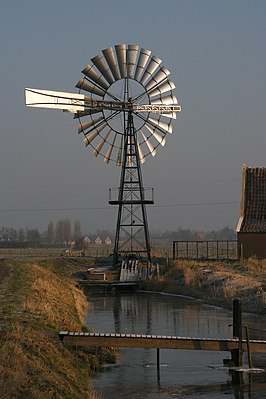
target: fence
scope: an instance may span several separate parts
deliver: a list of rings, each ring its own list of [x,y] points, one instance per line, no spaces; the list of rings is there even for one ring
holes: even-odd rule
[[[239,260],[239,255],[238,242],[237,240],[229,241],[230,240],[217,241],[211,240],[213,241],[173,241],[173,259],[185,259],[208,260]]]

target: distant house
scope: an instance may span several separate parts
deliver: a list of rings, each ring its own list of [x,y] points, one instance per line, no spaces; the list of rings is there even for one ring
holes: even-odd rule
[[[90,244],[91,242],[90,238],[87,236],[86,236],[82,239],[83,243],[83,244],[87,245],[86,246]]]
[[[112,242],[109,236],[107,236],[105,240],[105,244],[107,245],[111,245]]]
[[[97,245],[101,245],[102,244],[102,240],[98,235],[97,238],[95,240],[95,244]]]
[[[259,259],[266,258],[266,167],[261,167],[251,168],[243,164],[242,171],[242,186],[241,201],[240,216],[236,231],[237,233],[240,255],[241,258],[248,258],[253,256]]]

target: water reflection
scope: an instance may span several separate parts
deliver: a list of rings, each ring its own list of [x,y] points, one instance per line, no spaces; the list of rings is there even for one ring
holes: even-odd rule
[[[115,366],[109,367],[95,379],[95,385],[102,390],[104,399],[113,398],[166,398],[219,398],[224,397],[238,399],[260,399],[265,398],[266,386],[265,374],[255,375],[243,375],[243,384],[234,385],[228,369],[222,367],[224,358],[230,358],[230,354],[226,352],[216,352],[164,350],[160,350],[160,383],[157,382],[156,363],[156,349],[120,349],[121,358]],[[89,300],[92,304],[87,319],[88,327],[98,332],[106,332],[167,335],[204,337],[225,338],[232,338],[232,330],[229,326],[232,322],[232,316],[230,312],[214,307],[204,305],[198,301],[176,296],[137,293],[139,294],[121,294],[90,297]],[[261,331],[265,323],[265,319],[244,314],[245,323]],[[260,355],[259,362],[261,367],[266,367],[265,356]]]

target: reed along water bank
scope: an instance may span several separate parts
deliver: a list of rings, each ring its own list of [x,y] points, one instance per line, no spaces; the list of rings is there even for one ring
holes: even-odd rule
[[[64,346],[54,333],[61,330],[85,331],[84,318],[88,308],[87,299],[81,290],[77,288],[73,275],[85,270],[87,266],[82,265],[81,260],[75,260],[59,258],[21,260],[8,258],[0,260],[1,279],[0,286],[0,397],[4,399],[31,398],[97,399],[101,397],[93,388],[90,383],[90,376],[106,361],[114,361],[114,354],[109,350],[104,348],[90,353]]]
[[[160,269],[160,275],[145,284],[145,289],[161,292],[190,296],[200,299],[209,304],[220,306],[227,309],[231,309],[233,299],[238,298],[241,300],[244,311],[260,314],[266,314],[266,260],[260,260],[251,258],[242,262],[221,262],[210,261],[176,260],[171,262],[166,270]]]

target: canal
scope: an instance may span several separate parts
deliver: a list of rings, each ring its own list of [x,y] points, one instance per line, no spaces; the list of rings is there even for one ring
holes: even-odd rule
[[[157,372],[157,349],[119,349],[120,357],[116,364],[107,366],[93,380],[94,385],[102,394],[103,399],[119,398],[140,399],[168,399],[181,398],[204,399],[209,398],[216,399],[220,398],[237,399],[261,399],[266,397],[266,372],[243,373],[244,385],[232,384],[232,376],[227,368],[223,367],[223,359],[230,359],[230,353],[224,352],[173,350],[160,350],[160,381]],[[232,313],[220,308],[206,305],[197,300],[179,296],[140,292],[135,294],[119,293],[89,295],[90,306],[86,321],[88,329],[99,332],[170,335],[192,337],[232,338]],[[265,326],[266,317],[243,314],[243,323],[250,327],[251,339],[266,339]],[[266,369],[266,355],[256,355],[253,359],[254,367]]]

